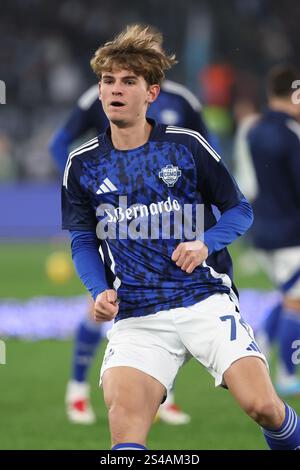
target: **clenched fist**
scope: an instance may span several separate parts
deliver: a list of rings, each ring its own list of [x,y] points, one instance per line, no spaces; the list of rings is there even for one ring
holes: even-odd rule
[[[192,273],[196,267],[200,265],[205,261],[208,256],[208,249],[206,245],[200,240],[188,242],[183,242],[179,244],[173,252],[171,259],[175,262],[177,266],[187,273]]]
[[[104,291],[98,295],[95,301],[94,312],[94,319],[99,322],[104,321],[109,321],[113,319],[117,315],[119,308],[117,297],[117,293],[114,289],[110,289]]]

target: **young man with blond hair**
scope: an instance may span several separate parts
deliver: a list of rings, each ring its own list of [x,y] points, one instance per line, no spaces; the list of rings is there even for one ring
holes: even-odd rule
[[[253,221],[251,208],[222,163],[219,156],[199,133],[187,129],[159,124],[146,118],[147,108],[158,96],[165,71],[175,63],[175,57],[151,48],[152,37],[147,27],[141,30],[134,25],[97,50],[91,64],[99,79],[99,94],[110,125],[109,131],[88,142],[70,154],[64,174],[62,200],[64,228],[71,231],[73,259],[79,275],[95,300],[95,318],[100,321],[115,319],[100,373],[109,420],[113,449],[145,449],[148,433],[158,408],[172,386],[179,369],[189,357],[194,356],[214,376],[216,385],[226,386],[246,413],[259,423],[271,448],[295,449],[300,447],[300,421],[294,410],[280,400],[276,394],[269,377],[266,360],[256,345],[251,329],[240,317],[235,287],[232,282],[232,265],[226,246],[246,231]],[[219,208],[221,216],[217,223],[211,208],[212,204]],[[98,253],[99,237],[101,241],[102,256]]]
[[[88,304],[88,310],[79,323],[75,333],[70,381],[69,379],[65,398],[67,415],[70,421],[77,424],[91,424],[96,421],[96,416],[91,405],[89,398],[90,387],[88,381],[88,374],[99,344],[106,334],[109,324],[96,322],[93,317],[94,303],[92,299]],[[87,133],[95,136],[105,131],[109,123],[99,98],[98,85],[97,83],[85,91],[80,97],[64,123],[56,131],[50,143],[49,148],[58,169],[63,172],[72,146],[76,142],[77,147],[80,140],[85,141]],[[200,133],[203,137],[208,138],[208,131],[203,121],[201,104],[195,95],[182,85],[165,78],[161,84],[159,96],[147,109],[147,116],[157,121],[165,124],[189,128]],[[182,410],[175,401],[174,393],[170,392],[167,399],[160,407],[157,416],[163,422],[174,425],[187,424],[190,420],[190,416]],[[159,50],[162,46],[162,34],[153,27],[148,27],[147,34],[151,34],[151,47]],[[143,25],[137,25],[138,30],[143,32]]]

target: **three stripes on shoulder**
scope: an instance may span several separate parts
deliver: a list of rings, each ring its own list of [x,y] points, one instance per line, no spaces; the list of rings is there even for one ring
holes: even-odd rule
[[[168,126],[166,129],[166,133],[181,134],[189,135],[195,138],[210,154],[218,163],[221,159],[221,158],[218,154],[202,135],[198,132],[190,129],[173,126]]]

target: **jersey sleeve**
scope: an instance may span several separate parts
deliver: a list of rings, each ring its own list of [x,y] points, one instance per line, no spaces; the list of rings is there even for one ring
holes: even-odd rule
[[[206,203],[214,205],[219,209],[221,213],[225,212],[240,203],[244,196],[239,189],[236,183],[218,154],[206,141],[200,143],[194,152],[194,156],[197,173],[197,182],[198,188]]]
[[[209,255],[215,251],[219,251],[229,245],[248,230],[253,221],[253,214],[251,206],[244,197],[237,205],[223,213],[217,223],[211,228],[204,232],[204,241],[208,248]]]
[[[236,183],[221,160],[219,155],[204,142],[205,147],[198,147],[195,157],[195,161],[197,170],[197,176],[198,188],[206,203],[217,207],[221,213],[221,216],[216,224],[204,232],[204,241],[208,248],[209,254],[221,250],[230,244],[245,232],[251,225],[253,221],[253,217],[252,208],[239,189]]]
[[[62,207],[62,228],[69,230],[85,230],[90,231],[95,229],[97,221],[95,213],[93,209],[89,195],[84,189],[80,183],[81,166],[81,162],[74,157],[71,161],[68,162],[65,171],[63,182],[61,199]]]
[[[95,301],[98,294],[109,288],[106,278],[104,265],[99,252],[99,241],[96,236],[95,232],[83,231],[70,231],[71,237],[72,257],[77,272],[81,280],[91,294]]]

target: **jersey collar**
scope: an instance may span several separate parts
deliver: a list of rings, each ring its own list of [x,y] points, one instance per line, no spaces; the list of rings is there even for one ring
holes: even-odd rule
[[[147,121],[152,127],[148,141],[149,142],[154,140],[158,136],[161,131],[161,127],[162,125],[157,123],[155,120],[147,117]],[[114,148],[113,144],[111,140],[111,131],[110,127],[108,127],[103,135],[104,137],[104,142],[107,150],[113,150]]]

